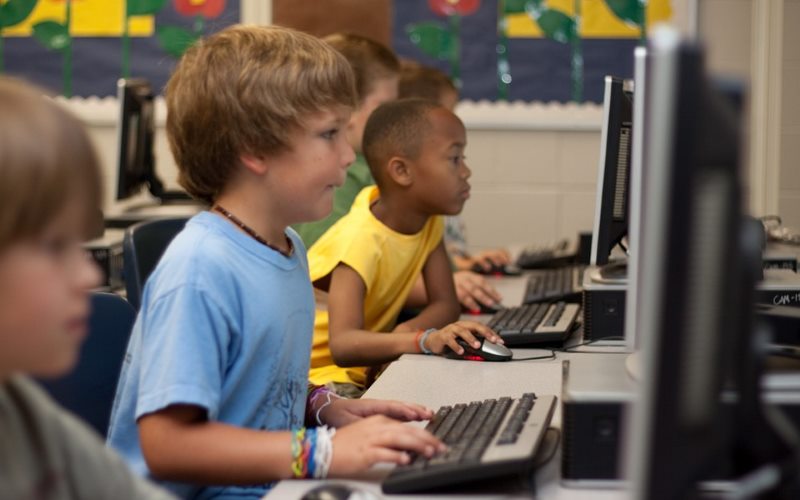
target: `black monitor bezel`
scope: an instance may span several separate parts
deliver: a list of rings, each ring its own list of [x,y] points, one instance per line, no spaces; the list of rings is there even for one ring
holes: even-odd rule
[[[631,150],[633,139],[633,95],[632,82],[615,76],[606,76],[604,95],[604,117],[601,135],[601,149],[598,173],[596,203],[592,242],[591,264],[601,266],[609,263],[612,250],[628,235],[629,191],[631,164]],[[624,165],[620,165],[619,161],[621,148],[624,148],[625,158]],[[627,141],[621,142],[622,135],[627,134]],[[625,170],[619,175],[621,166]]]

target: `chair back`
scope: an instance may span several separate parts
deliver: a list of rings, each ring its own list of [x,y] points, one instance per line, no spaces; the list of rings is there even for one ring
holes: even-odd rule
[[[122,297],[115,294],[100,292],[91,292],[91,310],[88,327],[88,335],[81,348],[79,359],[73,371],[66,375],[55,379],[39,379],[40,383],[60,405],[76,414],[105,437],[109,423],[111,410],[122,365],[131,331],[135,320],[136,313],[132,306]]]
[[[140,307],[143,288],[147,278],[153,270],[171,241],[184,227],[188,219],[184,217],[147,220],[133,225],[126,229],[123,241],[123,262],[127,299],[137,311]]]

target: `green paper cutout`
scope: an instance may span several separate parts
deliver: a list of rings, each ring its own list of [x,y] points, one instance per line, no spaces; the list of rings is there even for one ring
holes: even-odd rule
[[[504,5],[502,10],[504,14],[516,14],[525,13],[531,0],[505,0]]]
[[[0,29],[17,25],[23,21],[29,16],[36,5],[38,0],[8,0],[7,2],[0,6]]]
[[[426,54],[441,60],[448,59],[451,48],[451,36],[447,29],[435,22],[422,22],[406,26],[406,33],[413,44]]]
[[[541,10],[532,8],[527,11],[534,19],[545,36],[550,39],[563,43],[569,43],[576,35],[576,24],[574,19],[560,11],[552,9],[547,9]]]
[[[607,5],[614,15],[627,24],[640,28],[645,18],[644,13],[645,6],[641,0],[604,0]]]
[[[167,26],[159,26],[156,31],[156,35],[160,45],[164,51],[173,56],[178,58],[193,44],[197,41],[200,37],[191,31],[181,27],[169,25]]]
[[[32,27],[33,31],[33,37],[49,50],[56,50],[60,51],[68,47],[70,43],[70,39],[68,29],[66,25],[50,20],[52,21],[44,21],[37,23]]]
[[[167,0],[127,0],[126,7],[126,17],[134,16],[154,14],[163,8]]]

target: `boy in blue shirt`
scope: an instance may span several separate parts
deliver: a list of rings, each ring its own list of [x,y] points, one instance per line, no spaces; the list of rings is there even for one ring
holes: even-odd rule
[[[331,210],[333,189],[341,184],[354,154],[343,133],[355,100],[352,71],[341,55],[316,38],[281,27],[236,27],[224,30],[188,49],[167,85],[168,137],[179,168],[179,181],[190,194],[208,202],[213,208],[194,217],[170,245],[147,283],[119,383],[108,440],[141,473],[158,479],[184,498],[260,498],[277,479],[351,475],[379,462],[408,463],[408,451],[430,456],[444,446],[429,433],[385,416],[406,420],[430,419],[432,412],[420,406],[395,402],[337,399],[320,387],[309,392],[307,380],[313,323],[314,303],[304,246],[289,224],[322,218]],[[340,427],[338,433],[321,424]]]

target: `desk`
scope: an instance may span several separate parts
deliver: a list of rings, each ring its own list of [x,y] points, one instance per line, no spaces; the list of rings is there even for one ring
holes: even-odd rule
[[[562,375],[562,361],[569,359],[571,363],[579,363],[591,356],[618,356],[621,364],[627,354],[597,353],[594,344],[590,353],[557,353],[556,360],[536,360],[502,363],[478,362],[448,359],[436,356],[405,355],[390,365],[377,381],[366,393],[365,397],[384,399],[397,399],[419,403],[435,409],[443,405],[503,396],[518,396],[529,391],[559,396],[551,423],[552,427],[561,428],[560,398]],[[619,490],[566,489],[560,485],[560,443],[554,457],[536,472],[537,498],[559,500],[616,500],[625,495]],[[382,498],[464,498],[465,491],[449,495],[382,495],[379,483],[391,468],[387,466],[378,466],[369,471],[359,480],[334,481],[351,484],[360,489],[372,492]],[[320,481],[281,481],[265,498],[272,499],[299,498],[306,491],[317,485]],[[525,277],[491,278],[504,297],[504,304],[517,304],[521,301],[525,283]],[[513,490],[503,491],[502,485],[492,485],[491,492],[468,492],[469,497],[474,499],[531,498],[530,494]],[[535,349],[513,349],[515,358],[531,357],[543,352]],[[608,346],[602,349],[612,351],[621,348]],[[411,423],[420,427],[425,423]],[[485,320],[490,316],[477,317]],[[587,346],[577,348],[586,350]]]

